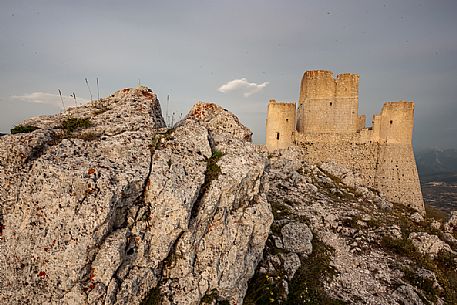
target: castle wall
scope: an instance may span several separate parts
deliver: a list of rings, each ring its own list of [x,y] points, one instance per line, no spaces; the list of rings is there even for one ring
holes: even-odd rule
[[[276,102],[275,100],[271,100],[268,105],[266,128],[266,145],[269,150],[284,149],[293,144],[294,138],[296,119],[296,103],[290,103]]]
[[[297,123],[297,128],[298,132],[307,134],[318,133],[352,133],[357,131],[359,125],[358,112],[358,75],[352,74],[339,74],[335,80],[333,77],[333,73],[329,71],[318,70],[316,71],[308,71],[304,73],[301,84],[299,104],[299,120]]]
[[[420,183],[413,151],[412,145],[392,144],[385,145],[379,145],[377,161],[376,175],[372,185],[375,188],[383,192],[386,197],[391,201],[401,203],[415,208],[424,211],[424,204],[420,186]]]
[[[296,140],[297,144],[304,148],[305,153],[303,158],[313,163],[333,161],[355,171],[359,172],[362,178],[367,185],[381,191],[386,197],[390,201],[410,206],[422,211],[424,207],[412,145],[394,144],[382,144],[374,142],[361,142],[359,136],[355,135],[337,139],[331,138],[326,134],[316,134],[309,136],[301,134],[296,134]]]

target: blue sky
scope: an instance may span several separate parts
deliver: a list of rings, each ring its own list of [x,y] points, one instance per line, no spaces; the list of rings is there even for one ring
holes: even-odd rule
[[[0,132],[5,132],[27,117],[61,111],[58,89],[67,97],[74,92],[82,100],[91,99],[84,78],[89,80],[93,95],[97,95],[96,78],[99,78],[100,97],[104,97],[121,88],[136,86],[139,82],[150,87],[157,93],[165,113],[166,97],[170,95],[169,113],[185,114],[197,100],[215,102],[235,113],[254,133],[254,142],[264,143],[266,106],[269,99],[294,101],[298,99],[300,79],[305,70],[318,69],[332,70],[335,74],[348,72],[361,74],[359,112],[370,117],[381,110],[383,102],[403,99],[416,101],[415,147],[457,148],[457,2],[440,0],[368,1],[357,0],[311,1],[225,1],[221,0],[183,1],[42,1],[1,0],[0,6]],[[66,98],[64,103],[72,105],[71,98]]]

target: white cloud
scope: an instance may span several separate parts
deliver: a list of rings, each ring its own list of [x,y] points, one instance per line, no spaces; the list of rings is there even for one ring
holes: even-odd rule
[[[242,91],[244,96],[247,97],[251,95],[264,89],[269,83],[270,82],[265,82],[261,84],[251,83],[248,82],[246,78],[242,78],[240,79],[236,79],[228,82],[224,84],[218,88],[218,91],[224,93],[232,91]]]
[[[59,94],[55,94],[43,92],[34,92],[30,94],[10,96],[13,99],[28,102],[46,104],[56,106],[62,108],[62,102]],[[75,102],[73,96],[68,96],[62,95],[63,103],[64,101],[65,108],[75,106]],[[78,105],[88,102],[88,100],[82,98],[76,97],[76,102],[77,100]]]

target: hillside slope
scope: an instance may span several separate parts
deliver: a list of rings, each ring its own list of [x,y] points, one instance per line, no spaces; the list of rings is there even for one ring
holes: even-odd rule
[[[292,149],[269,155],[265,148],[251,144],[251,132],[231,113],[214,104],[197,103],[185,118],[171,129],[166,128],[156,95],[145,86],[134,89],[123,89],[106,98],[51,116],[33,118],[25,121],[16,129],[19,133],[0,137],[0,253],[0,303],[17,304],[367,304],[455,304],[457,280],[457,213],[449,219],[433,219],[391,204],[375,190],[365,187],[358,175],[333,163],[309,164],[300,160],[300,149]]]

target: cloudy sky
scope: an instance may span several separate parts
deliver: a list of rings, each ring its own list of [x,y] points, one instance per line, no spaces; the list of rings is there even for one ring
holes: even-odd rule
[[[28,116],[61,112],[62,104],[57,90],[63,91],[65,107],[75,103],[69,96],[74,92],[79,102],[89,101],[90,95],[85,81],[87,77],[94,99],[97,95],[96,78],[99,78],[99,96],[104,97],[121,88],[137,86],[139,82],[152,88],[158,95],[164,112],[166,98],[170,95],[169,113],[178,117],[199,100],[215,102],[232,111],[253,131],[255,143],[264,143],[266,106],[269,99],[294,101],[298,99],[300,78],[305,70],[325,69],[340,73],[348,72],[361,74],[359,112],[369,116],[380,111],[384,101],[412,99],[416,102],[416,121],[414,141],[416,147],[457,148],[457,0],[397,0],[391,1],[373,0],[295,1],[279,0],[121,1],[88,1],[0,0],[0,132],[6,132]]]

